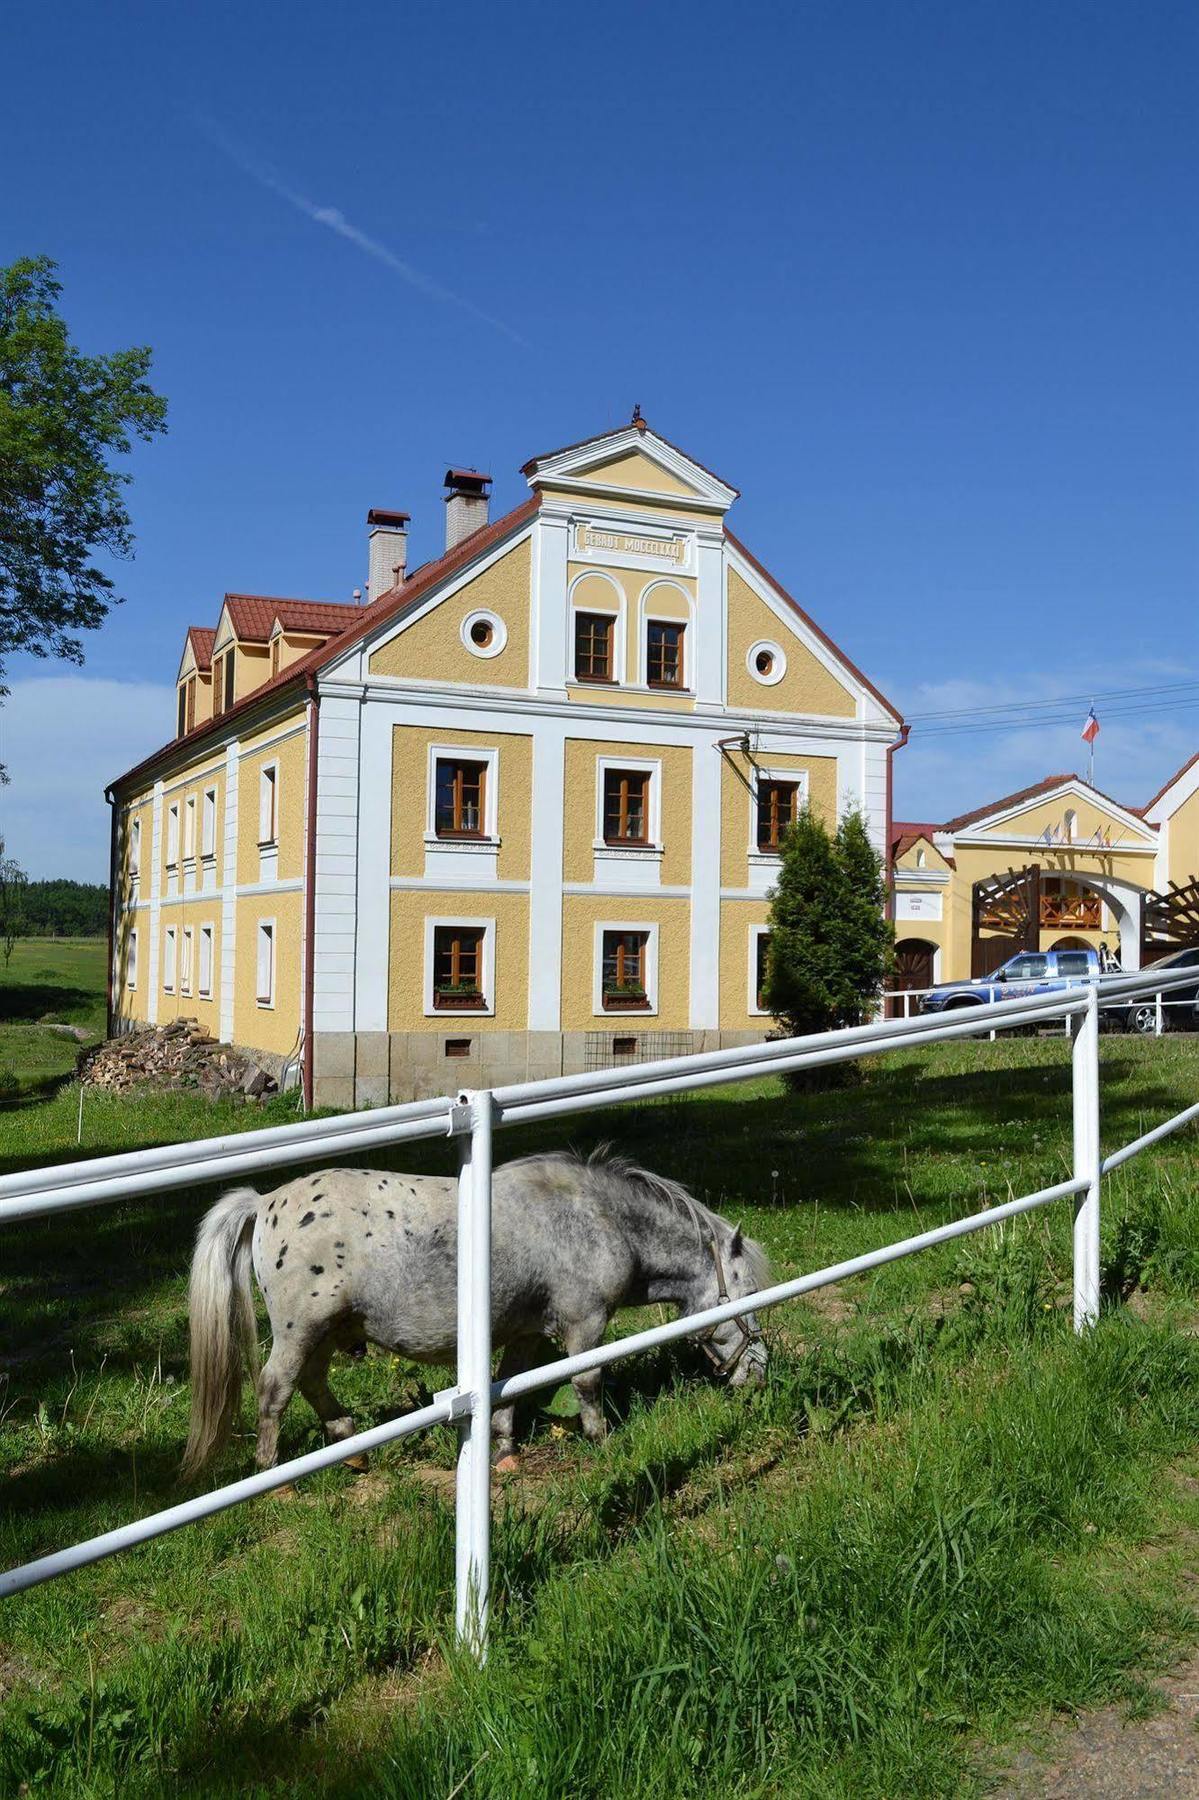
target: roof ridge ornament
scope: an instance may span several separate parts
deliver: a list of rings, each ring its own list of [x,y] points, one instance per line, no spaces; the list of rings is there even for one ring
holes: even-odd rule
[[[648,429],[647,423],[642,415],[641,407],[639,403],[635,403],[632,412],[630,423],[643,433]]]

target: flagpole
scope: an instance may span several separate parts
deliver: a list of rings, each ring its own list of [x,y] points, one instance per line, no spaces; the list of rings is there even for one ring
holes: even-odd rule
[[[1096,733],[1091,736],[1089,743],[1088,785],[1093,787],[1094,763],[1094,745]],[[1092,715],[1094,711],[1094,703],[1092,697],[1091,706]]]

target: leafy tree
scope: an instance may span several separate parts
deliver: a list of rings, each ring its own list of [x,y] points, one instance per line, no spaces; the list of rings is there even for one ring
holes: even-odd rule
[[[21,934],[24,925],[23,904],[26,881],[25,873],[14,859],[6,856],[4,842],[0,837],[0,949],[7,970],[17,937]]]
[[[61,289],[52,260],[34,256],[0,268],[0,684],[8,657],[19,651],[81,663],[84,654],[77,633],[97,628],[119,600],[113,580],[92,561],[98,551],[125,558],[132,554],[133,538],[123,490],[132,477],[110,467],[110,458],[130,452],[134,436],[146,440],[165,429],[166,402],[148,384],[152,352],[144,347],[87,357],[72,342],[57,305]]]
[[[106,886],[59,878],[28,882],[24,890],[22,935],[34,937],[85,937],[106,935],[108,923],[109,892]]]
[[[779,878],[772,892],[764,1002],[787,1036],[798,1036],[861,1023],[875,1010],[890,966],[894,931],[884,917],[885,888],[882,867],[859,814],[848,814],[833,837],[808,807],[783,837]],[[835,1067],[828,1078],[838,1079]]]

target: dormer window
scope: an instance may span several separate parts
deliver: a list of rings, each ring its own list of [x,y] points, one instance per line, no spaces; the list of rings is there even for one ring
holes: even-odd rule
[[[223,710],[227,711],[233,706],[235,695],[235,651],[231,648],[225,652],[221,677],[223,696]]]

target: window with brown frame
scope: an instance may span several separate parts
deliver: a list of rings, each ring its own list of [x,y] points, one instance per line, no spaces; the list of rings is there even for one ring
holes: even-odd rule
[[[648,933],[643,931],[604,931],[602,942],[602,965],[601,970],[602,1004],[604,1011],[648,1010],[650,1003],[646,985]]]
[[[757,936],[755,950],[755,1001],[759,1010],[766,1010],[763,999],[767,977],[770,936],[768,932],[761,932]]]
[[[779,851],[783,832],[798,817],[799,803],[799,785],[796,781],[759,780],[757,792],[757,844],[760,851],[772,853]]]
[[[281,643],[281,636],[277,635],[271,640],[270,657],[270,666],[272,678],[280,672]]]
[[[218,717],[225,711],[228,703],[225,698],[225,660],[231,661],[233,652],[229,651],[228,658],[224,656],[214,658],[212,664],[213,718]]]
[[[433,950],[434,968],[433,973],[434,1005],[439,1010],[481,1010],[487,1003],[482,988],[484,930],[480,927],[445,926],[435,928]]]
[[[575,615],[575,676],[580,681],[610,682],[614,680],[613,655],[613,620],[610,616],[577,611]]]
[[[436,762],[435,779],[434,828],[438,837],[456,839],[477,839],[485,836],[486,764],[439,757]]]
[[[603,802],[603,835],[606,845],[648,845],[648,826],[649,774],[645,772],[611,769],[604,770]]]
[[[187,728],[187,684],[180,684],[178,689],[177,712],[177,737],[185,735]]]
[[[225,653],[223,672],[223,706],[226,711],[233,707],[235,695],[235,651],[231,648]]]
[[[683,651],[685,628],[683,624],[649,621],[647,628],[646,657],[646,683],[652,687],[681,688],[685,685]]]

